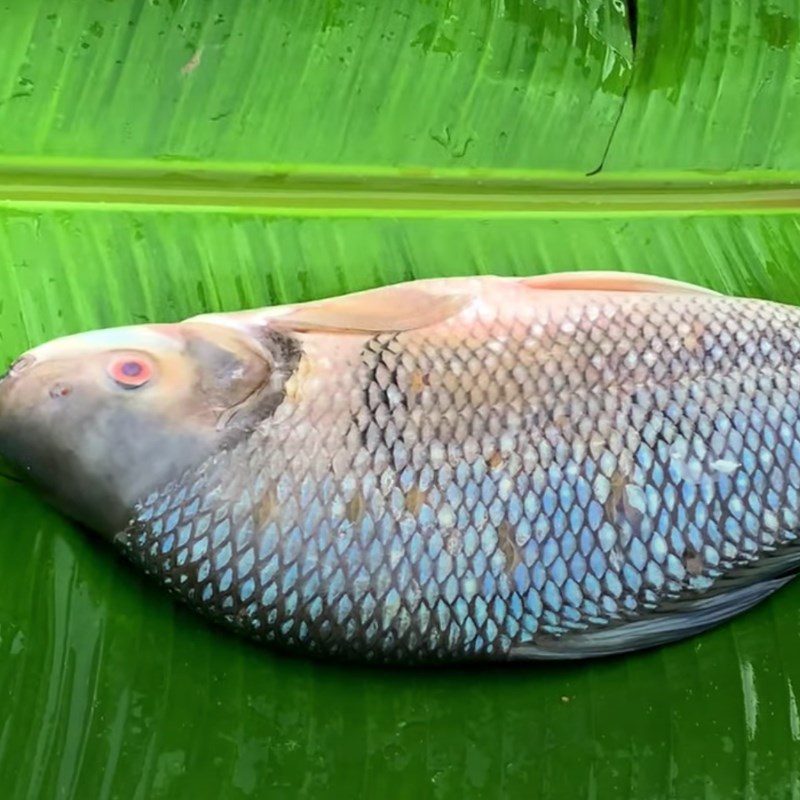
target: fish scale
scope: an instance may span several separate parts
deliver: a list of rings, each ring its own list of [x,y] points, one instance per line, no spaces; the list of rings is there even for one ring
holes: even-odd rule
[[[465,336],[463,320],[367,337],[358,355],[328,368],[325,394],[287,399],[250,435],[140,502],[133,522],[116,540],[128,556],[202,613],[256,638],[310,651],[392,661],[577,656],[633,648],[638,629],[655,641],[679,638],[679,625],[697,617],[704,626],[725,617],[721,596],[745,586],[741,605],[752,604],[746,587],[793,564],[800,509],[800,389],[798,311],[777,305],[704,296],[615,293],[573,304],[541,302],[477,315]],[[675,627],[663,627],[667,609],[677,613]],[[745,581],[745,566],[759,570]]]

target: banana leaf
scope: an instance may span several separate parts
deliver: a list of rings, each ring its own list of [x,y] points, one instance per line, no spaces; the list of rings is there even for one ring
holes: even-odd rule
[[[0,16],[0,353],[6,362],[29,345],[79,330],[310,299],[420,277],[482,273],[529,275],[559,270],[628,269],[688,280],[720,290],[800,304],[800,11],[795,0],[407,0],[372,4],[348,0],[85,0],[7,0]],[[582,664],[461,669],[378,669],[294,658],[244,643],[181,609],[94,538],[66,521],[18,484],[0,482],[0,787],[7,798],[345,797],[535,798],[800,798],[800,585],[791,585],[750,613],[698,638],[658,650]]]

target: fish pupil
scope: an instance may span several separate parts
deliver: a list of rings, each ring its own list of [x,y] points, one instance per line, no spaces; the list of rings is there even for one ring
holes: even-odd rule
[[[140,363],[133,361],[127,361],[121,367],[122,374],[128,377],[135,377],[140,375],[142,371],[142,366]]]

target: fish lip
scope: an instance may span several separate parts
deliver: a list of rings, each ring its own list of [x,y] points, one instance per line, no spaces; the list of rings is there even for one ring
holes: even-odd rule
[[[18,375],[23,371],[29,368],[36,360],[34,356],[29,352],[21,355],[13,361],[5,372],[0,377],[0,382],[10,377]]]
[[[25,422],[13,407],[13,399],[21,374],[28,371],[38,360],[29,350],[14,360],[4,374],[0,378],[0,478],[17,483],[29,483],[31,468],[16,450],[13,443],[15,431]]]

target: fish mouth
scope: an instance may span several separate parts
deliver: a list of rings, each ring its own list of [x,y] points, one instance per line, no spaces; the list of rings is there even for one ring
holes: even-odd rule
[[[35,362],[35,358],[29,353],[25,353],[14,360],[7,369],[0,377],[0,444],[3,440],[4,425],[7,421],[7,407],[8,393],[13,387],[16,379],[22,371],[27,369]],[[25,470],[17,463],[6,455],[0,447],[0,478],[15,483],[27,483]]]
[[[0,377],[0,383],[6,380],[6,379],[17,375],[34,363],[35,357],[29,353],[25,353],[14,360]]]

